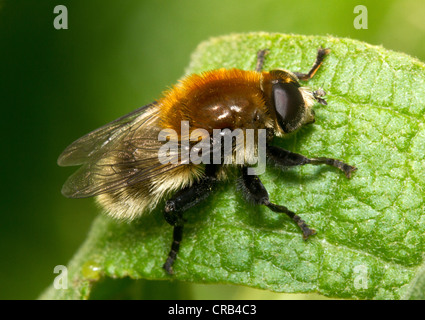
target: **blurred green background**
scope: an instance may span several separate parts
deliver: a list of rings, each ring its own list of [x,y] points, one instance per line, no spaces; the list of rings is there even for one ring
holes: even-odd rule
[[[425,2],[417,0],[358,1],[316,0],[216,0],[212,1],[196,0],[124,0],[120,1],[80,0],[0,0],[0,84],[1,126],[3,141],[1,161],[0,266],[0,299],[35,299],[54,279],[53,267],[67,263],[84,240],[93,218],[99,213],[92,199],[72,200],[64,198],[60,192],[61,186],[75,168],[61,168],[56,165],[57,157],[69,143],[90,131],[155,99],[167,87],[181,77],[197,44],[210,37],[238,32],[261,31],[315,35],[331,35],[357,39],[415,56],[425,61]],[[139,282],[127,290],[145,289],[144,298],[176,297],[191,298],[283,298],[263,291],[223,286],[194,286],[179,283],[165,284]],[[54,7],[59,4],[67,6],[69,30],[57,30],[53,27]],[[368,30],[356,30],[353,25],[354,7],[360,3],[368,8]],[[124,282],[107,286],[118,291],[129,284]],[[164,284],[169,295],[162,296]],[[102,291],[97,290],[97,296],[102,299]]]

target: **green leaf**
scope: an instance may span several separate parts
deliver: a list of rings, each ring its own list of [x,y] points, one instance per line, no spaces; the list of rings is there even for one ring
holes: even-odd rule
[[[372,299],[391,299],[423,297],[424,232],[425,228],[424,202],[425,172],[425,129],[423,123],[425,108],[425,65],[406,55],[352,40],[329,37],[252,33],[214,38],[198,46],[185,73],[198,73],[209,69],[228,68],[254,69],[257,49],[271,49],[263,67],[267,70],[278,68],[306,72],[312,66],[318,46],[328,47],[332,50],[313,79],[305,84],[313,88],[325,88],[328,106],[315,106],[316,122],[284,139],[277,139],[275,144],[310,157],[321,156],[337,158],[356,166],[358,170],[350,180],[332,168],[321,166],[306,166],[280,171],[271,167],[261,177],[272,201],[286,206],[296,212],[312,227],[317,230],[317,235],[305,242],[296,225],[285,216],[272,212],[266,208],[251,206],[244,201],[232,182],[223,185],[204,203],[187,212],[187,222],[174,276],[168,276],[161,267],[168,253],[172,237],[172,229],[162,218],[162,204],[152,213],[131,224],[117,223],[102,215],[96,219],[86,241],[68,265],[68,290],[47,289],[41,298],[52,299],[74,299],[89,298],[93,284],[106,277],[161,280],[174,279],[192,282],[237,284],[279,292],[316,292],[330,297]]]

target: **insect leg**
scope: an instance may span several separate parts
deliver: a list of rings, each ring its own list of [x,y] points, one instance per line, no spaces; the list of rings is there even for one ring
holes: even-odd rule
[[[284,149],[277,147],[267,145],[267,158],[273,162],[277,165],[282,167],[297,166],[308,164],[317,165],[324,164],[335,167],[339,169],[344,172],[347,178],[351,178],[351,173],[357,169],[356,167],[352,166],[341,161],[335,159],[322,157],[314,158],[308,158],[300,154],[294,153]]]
[[[259,50],[257,53],[257,61],[255,71],[260,72],[262,71],[264,63],[265,57],[269,52],[269,50],[267,49],[262,49],[264,50]]]
[[[215,177],[215,170],[210,165],[206,165],[206,176],[204,177],[198,182],[177,192],[171,199],[166,202],[164,213],[164,217],[167,222],[174,227],[173,234],[173,240],[169,254],[166,261],[162,267],[170,274],[173,274],[172,266],[176,258],[182,238],[183,231],[183,227],[185,220],[183,217],[183,213],[200,202],[205,199],[210,195],[217,180]]]
[[[303,233],[303,238],[306,239],[310,236],[316,233],[314,229],[310,229],[308,225],[297,215],[284,206],[274,204],[270,202],[268,193],[258,176],[254,175],[249,175],[247,172],[248,167],[242,167],[242,177],[241,181],[240,186],[247,200],[252,203],[255,204],[265,205],[266,206],[273,211],[279,213],[284,213],[287,215],[299,226]]]
[[[300,80],[305,81],[311,79],[317,71],[321,65],[325,56],[330,52],[330,49],[326,48],[326,49],[321,47],[318,50],[317,56],[315,61],[312,67],[308,73],[307,74],[303,73],[295,72],[294,73],[298,78]]]

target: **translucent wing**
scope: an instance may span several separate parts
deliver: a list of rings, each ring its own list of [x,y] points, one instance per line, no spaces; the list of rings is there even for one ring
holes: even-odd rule
[[[142,116],[142,120],[147,120],[143,116],[149,107],[154,106],[155,102],[139,108],[91,132],[80,138],[67,147],[59,157],[57,163],[61,166],[73,166],[82,164],[86,162],[91,158],[95,157],[99,151],[106,147],[116,136],[125,133],[136,119]]]
[[[158,151],[162,144],[157,140],[160,129],[157,124],[155,104],[151,104],[138,109],[84,136],[73,143],[62,153],[58,160],[58,164],[64,166],[83,164],[73,175],[68,178],[62,189],[64,195],[71,198],[79,198],[93,196],[145,181],[155,176],[162,174],[179,166],[170,164],[162,164],[158,158]]]

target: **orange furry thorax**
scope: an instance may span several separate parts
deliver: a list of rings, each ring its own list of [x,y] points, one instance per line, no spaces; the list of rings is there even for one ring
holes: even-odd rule
[[[176,85],[165,93],[158,103],[159,108],[159,125],[164,129],[173,129],[180,135],[181,121],[188,121],[190,125],[190,131],[197,128],[201,128],[210,132],[214,129],[230,129],[250,127],[250,123],[255,113],[267,113],[261,85],[263,74],[253,71],[247,71],[236,69],[219,69],[198,74],[194,74],[184,78]]]

